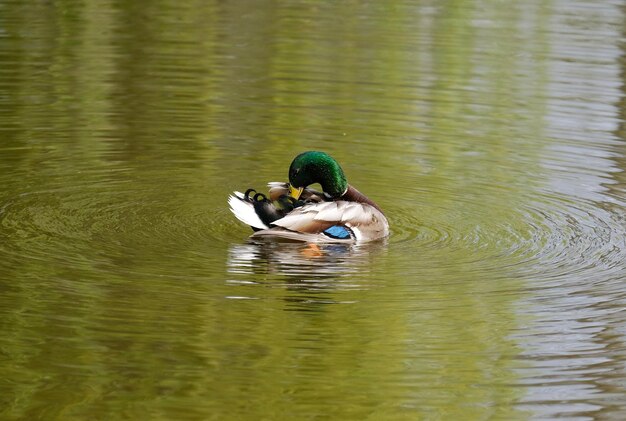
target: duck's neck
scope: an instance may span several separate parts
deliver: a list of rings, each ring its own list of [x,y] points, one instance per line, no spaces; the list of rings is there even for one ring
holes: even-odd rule
[[[344,194],[336,200],[343,200],[355,202],[364,203],[372,206],[378,210],[383,213],[382,209],[374,202],[356,189],[352,186],[348,184],[348,188]]]

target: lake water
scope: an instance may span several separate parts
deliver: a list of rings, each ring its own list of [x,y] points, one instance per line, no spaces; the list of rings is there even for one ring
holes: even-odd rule
[[[476,1],[320,2],[120,1],[110,0],[9,2],[0,3],[0,419],[7,420],[203,420],[207,419],[292,420],[452,420],[516,419],[626,420],[626,9],[621,1]],[[382,206],[393,231],[386,241],[354,246],[322,246],[249,242],[250,231],[230,214],[226,200],[230,192],[286,179],[292,157],[307,149],[327,151],[341,163],[351,183]]]

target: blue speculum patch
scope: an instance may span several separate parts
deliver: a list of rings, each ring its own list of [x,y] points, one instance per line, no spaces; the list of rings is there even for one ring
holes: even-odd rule
[[[349,229],[343,226],[332,226],[324,231],[325,234],[333,238],[342,239],[347,239],[351,238],[350,231]]]

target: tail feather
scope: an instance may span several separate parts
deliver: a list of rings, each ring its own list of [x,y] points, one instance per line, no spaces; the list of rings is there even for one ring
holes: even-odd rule
[[[228,202],[231,210],[237,219],[248,225],[261,230],[270,228],[264,223],[263,223],[257,214],[252,203],[243,199],[244,195],[239,192],[234,192],[235,196],[229,196]]]

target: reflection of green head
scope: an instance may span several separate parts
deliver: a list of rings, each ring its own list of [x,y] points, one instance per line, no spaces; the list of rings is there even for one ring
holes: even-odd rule
[[[289,173],[289,181],[291,185],[296,188],[304,188],[311,184],[318,183],[322,186],[323,191],[334,198],[340,197],[346,192],[348,185],[346,178],[342,169],[336,161],[330,156],[323,152],[309,151],[300,154],[294,158],[290,166]]]

